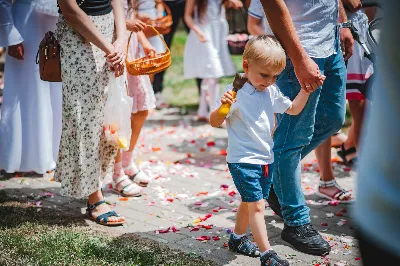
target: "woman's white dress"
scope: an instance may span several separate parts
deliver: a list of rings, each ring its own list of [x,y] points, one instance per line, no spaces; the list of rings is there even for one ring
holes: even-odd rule
[[[225,10],[220,0],[209,0],[206,13],[200,21],[196,9],[195,12],[195,24],[204,32],[207,42],[201,43],[196,33],[191,30],[186,41],[184,52],[184,74],[185,78],[219,78],[225,76],[230,76],[236,74],[236,69],[232,61],[226,38],[229,32],[228,24],[225,17]]]
[[[0,46],[5,47],[23,42],[25,55],[24,60],[18,60],[7,55],[5,63],[3,102],[1,108],[0,133],[0,168],[10,173],[15,172],[32,172],[43,173],[56,167],[57,158],[61,133],[61,122],[62,98],[61,83],[51,83],[40,80],[38,66],[35,62],[38,46],[45,33],[56,28],[57,17],[43,14],[36,11],[32,4],[33,0],[16,0],[12,5],[12,0],[0,0]]]

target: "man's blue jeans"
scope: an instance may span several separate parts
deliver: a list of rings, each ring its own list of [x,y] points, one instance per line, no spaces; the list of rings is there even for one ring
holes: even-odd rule
[[[312,58],[318,65],[321,73],[325,75],[326,79],[322,87],[310,94],[309,100],[301,113],[297,116],[293,116],[286,114],[277,114],[277,126],[274,135],[274,162],[271,166],[271,171],[273,178],[273,185],[281,206],[282,214],[286,224],[289,226],[297,226],[306,224],[310,222],[309,208],[307,207],[301,185],[301,168],[300,161],[308,154],[334,133],[338,131],[342,126],[344,122],[345,112],[345,99],[346,67],[340,48],[338,52],[326,58]],[[301,87],[296,77],[292,63],[288,58],[286,68],[281,74],[276,82],[283,94],[293,100],[300,91]]]

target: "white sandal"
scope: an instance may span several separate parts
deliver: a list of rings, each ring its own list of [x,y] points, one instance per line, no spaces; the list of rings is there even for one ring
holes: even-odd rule
[[[351,192],[347,191],[341,187],[339,185],[335,180],[328,181],[324,181],[320,180],[319,182],[319,186],[317,192],[315,193],[317,196],[331,200],[335,200],[341,203],[350,203],[354,202],[354,199]],[[337,191],[333,196],[330,196],[319,191],[319,188],[327,188],[329,187],[334,187],[338,189],[338,193]]]
[[[135,172],[136,174],[130,176],[128,175],[131,180],[132,180],[140,186],[143,187],[147,187],[150,181],[151,181],[151,177],[150,177],[145,173],[137,168],[137,167],[132,161],[131,164],[129,166],[123,167],[124,172]]]
[[[123,175],[114,180],[113,183],[113,190],[117,193],[124,197],[139,197],[141,196],[142,188],[136,184],[132,182],[132,181],[127,175]],[[129,180],[129,184],[125,186],[120,190],[117,189],[119,183],[120,183],[127,180]]]

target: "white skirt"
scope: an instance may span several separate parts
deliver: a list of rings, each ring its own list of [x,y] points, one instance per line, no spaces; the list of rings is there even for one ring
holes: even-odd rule
[[[61,133],[61,122],[62,96],[61,83],[51,83],[40,80],[38,66],[35,62],[36,55],[39,44],[45,33],[50,30],[55,30],[57,17],[42,14],[37,12],[31,3],[24,2],[14,3],[13,11],[15,15],[14,22],[24,40],[23,44],[25,53],[24,60],[17,60],[7,55],[6,58],[4,78],[5,84],[3,94],[3,101],[1,109],[0,132],[0,168],[10,173],[17,172],[28,172],[32,171],[42,174],[56,167],[57,158]]]
[[[207,23],[206,25],[198,24],[198,25],[203,31],[208,42],[202,43],[200,42],[195,32],[190,31],[185,45],[184,54],[184,75],[186,79],[195,78],[219,78],[225,76],[231,76],[236,73],[236,69],[232,61],[226,38],[228,34],[228,25],[226,21],[222,19]]]

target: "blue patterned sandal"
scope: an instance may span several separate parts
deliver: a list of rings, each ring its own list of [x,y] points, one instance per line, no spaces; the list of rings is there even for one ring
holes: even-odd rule
[[[258,246],[247,238],[247,236],[244,236],[239,239],[234,239],[232,234],[228,242],[228,246],[231,251],[245,255],[251,257],[258,257],[260,256],[260,252]]]
[[[261,257],[261,266],[288,266],[290,265],[288,261],[281,258],[280,258],[274,250],[270,250],[266,252],[266,254]]]
[[[103,200],[96,203],[90,205],[88,202],[86,212],[90,219],[94,220],[96,223],[107,226],[116,226],[121,225],[125,223],[125,221],[114,222],[110,222],[107,220],[111,217],[120,217],[120,215],[114,211],[110,211],[106,213],[100,215],[96,217],[95,218],[92,214],[92,211],[97,207],[102,204],[106,204],[107,203]]]

